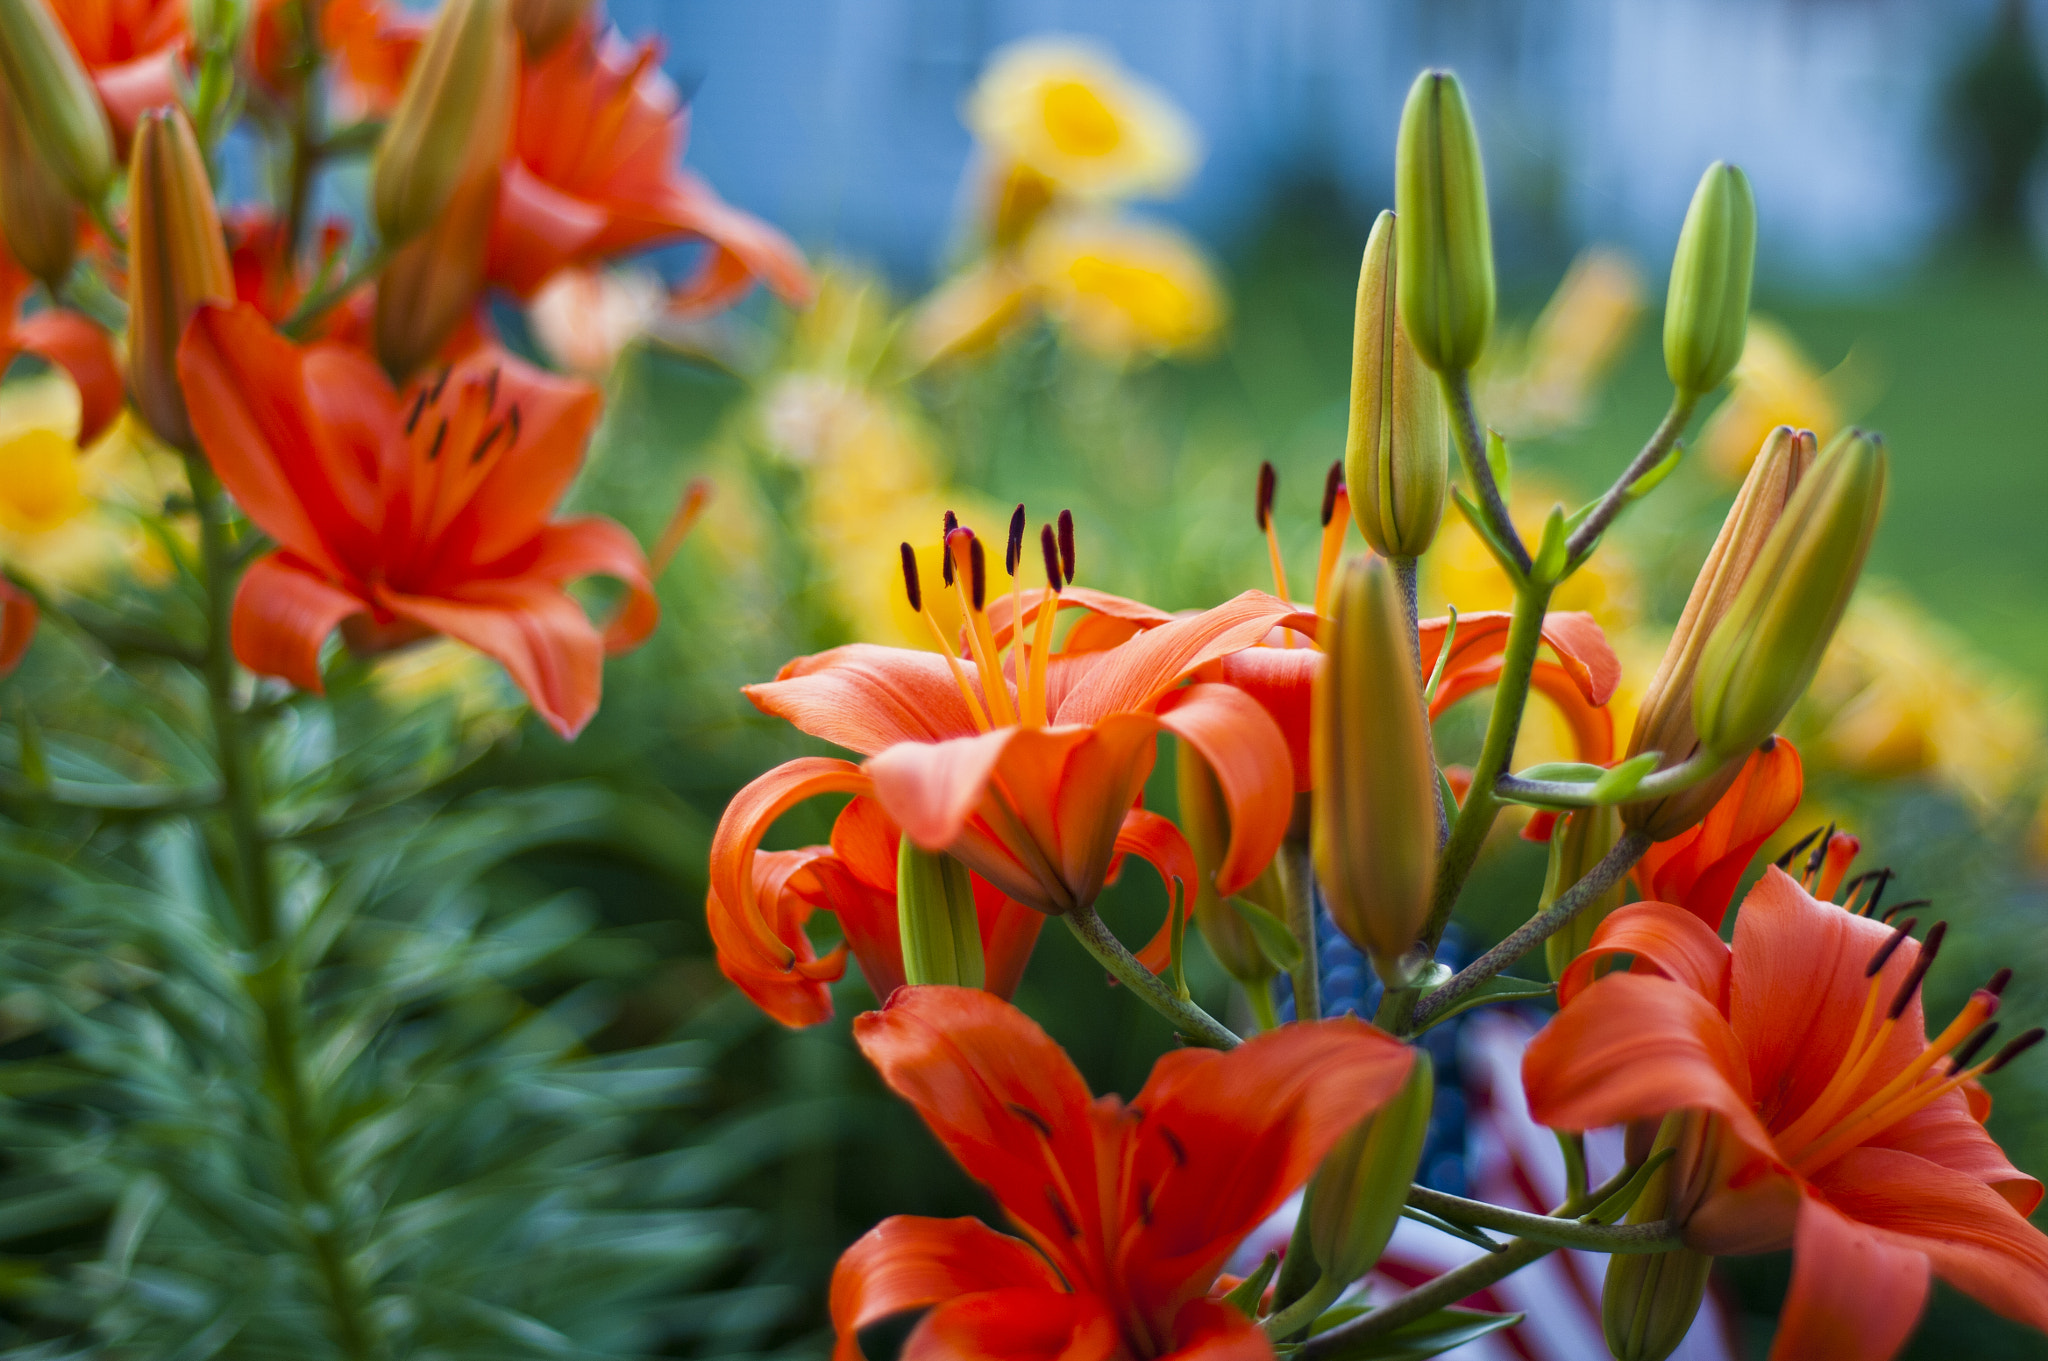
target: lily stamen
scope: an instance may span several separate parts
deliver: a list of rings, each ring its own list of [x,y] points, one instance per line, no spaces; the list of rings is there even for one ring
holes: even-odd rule
[[[1040,543],[1048,586],[1040,597],[1030,648],[1026,656],[1028,675],[1023,694],[1024,721],[1031,726],[1044,725],[1048,715],[1047,695],[1050,647],[1057,608],[1056,600],[1063,588],[1061,566],[1054,530],[1050,525],[1041,527]],[[1016,632],[1022,634],[1020,616]]]
[[[947,549],[953,563],[953,583],[961,598],[969,648],[979,671],[992,722],[997,727],[1013,726],[1017,720],[986,614],[986,557],[981,542],[971,529],[962,527],[947,535]]]
[[[1010,520],[1005,550],[1005,571],[1010,578],[1011,618],[1010,661],[1018,691],[1020,713],[1024,707],[1023,698],[1028,685],[1028,658],[1025,653],[1021,626],[1022,616],[1020,566],[1027,510],[1022,502],[1015,507]]]
[[[1793,860],[1826,831],[1832,831],[1832,824],[1825,828],[1816,828],[1797,841],[1782,854],[1774,863],[1776,867],[1789,873]]]
[[[1076,559],[1074,525],[1071,509],[1062,509],[1057,521],[1057,533],[1063,580],[1070,586],[1075,579]]]
[[[1350,521],[1350,497],[1343,478],[1343,464],[1341,460],[1332,464],[1327,474],[1321,511],[1322,535],[1314,598],[1314,610],[1321,617],[1327,615],[1328,589],[1341,555],[1345,537]]]
[[[974,692],[964,666],[948,642],[940,625],[923,603],[915,551],[907,541],[899,545],[906,592],[911,608],[923,618],[931,632],[941,655],[945,657],[973,723],[979,732],[988,732],[992,726]]]
[[[1902,921],[1865,967],[1869,983],[1863,1007],[1849,1045],[1834,1075],[1798,1120],[1785,1130],[1780,1141],[1786,1146],[1802,1146],[1822,1133],[1843,1107],[1884,1049],[1896,1020],[1891,1016],[1876,1025],[1877,1003],[1883,987],[1882,973],[1891,958],[1917,925],[1917,917]],[[1938,946],[1942,929],[1939,924],[1929,937]]]
[[[1261,462],[1258,480],[1255,511],[1257,526],[1265,537],[1269,555],[1269,561],[1275,585],[1274,592],[1280,600],[1291,600],[1286,574],[1284,561],[1273,522],[1272,510],[1277,487],[1277,473],[1270,461]],[[1292,634],[1283,634],[1282,646],[1292,646]]]

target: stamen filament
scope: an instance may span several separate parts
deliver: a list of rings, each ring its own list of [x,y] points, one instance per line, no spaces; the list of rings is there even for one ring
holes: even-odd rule
[[[930,628],[940,654],[945,657],[970,717],[978,732],[990,731],[988,719],[974,693],[964,667],[934,616],[924,606],[915,551],[907,541],[900,544],[900,558],[907,599],[912,609],[920,615]]]
[[[1257,525],[1265,537],[1276,597],[1284,601],[1291,601],[1292,597],[1288,585],[1284,561],[1273,522],[1272,509],[1277,488],[1277,474],[1270,460],[1260,465],[1255,513]],[[1293,645],[1292,633],[1283,632],[1281,645],[1288,648]]]
[[[1348,490],[1341,479],[1342,462],[1332,465],[1326,485],[1322,523],[1322,534],[1313,608],[1318,615],[1325,615],[1328,605],[1328,590],[1341,555],[1345,536],[1351,519]]]
[[[1028,674],[1023,692],[1026,723],[1040,727],[1049,721],[1047,698],[1050,647],[1057,610],[1057,598],[1063,586],[1060,559],[1054,530],[1048,525],[1041,530],[1041,549],[1048,584],[1039,597],[1030,650],[1026,655]],[[1022,633],[1022,616],[1018,614],[1013,628],[1018,635]]]
[[[968,646],[979,672],[991,719],[995,726],[1012,726],[1017,720],[984,609],[985,600],[977,602],[973,588],[979,584],[985,593],[985,558],[981,574],[974,570],[974,551],[979,545],[971,530],[960,529],[948,536],[948,552],[953,555],[954,583],[967,623]]]

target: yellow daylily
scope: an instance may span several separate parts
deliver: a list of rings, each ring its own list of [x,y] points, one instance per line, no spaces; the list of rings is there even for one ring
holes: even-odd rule
[[[1075,216],[1047,220],[1034,232],[1024,248],[1026,270],[1050,314],[1082,346],[1111,359],[1194,349],[1213,339],[1223,323],[1226,306],[1222,290],[1200,249],[1184,236],[1164,226],[1124,219]]]
[[[1163,93],[1126,71],[1109,53],[1092,43],[1070,38],[1036,38],[1013,44],[995,55],[970,96],[965,111],[966,122],[1003,173],[1018,164],[1048,181],[1058,191],[1092,200],[1170,194],[1185,181],[1200,157],[1198,138],[1186,118]]]
[[[1491,347],[1481,381],[1481,406],[1491,423],[1511,436],[1531,437],[1579,427],[1588,418],[1597,387],[1617,359],[1643,310],[1644,284],[1640,270],[1628,256],[1613,247],[1593,245],[1580,252],[1521,343]]]
[[[1856,382],[1851,360],[1823,375],[1785,328],[1767,317],[1751,315],[1743,355],[1733,375],[1729,393],[1709,417],[1700,435],[1699,447],[1710,469],[1728,481],[1740,481],[1770,431],[1780,425],[1812,430],[1823,447],[1847,420]]]

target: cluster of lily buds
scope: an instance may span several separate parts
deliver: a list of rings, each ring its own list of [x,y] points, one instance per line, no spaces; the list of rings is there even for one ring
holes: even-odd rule
[[[1343,468],[1351,509],[1368,544],[1383,557],[1418,557],[1433,542],[1444,511],[1449,475],[1449,431],[1440,391],[1409,338],[1397,301],[1400,274],[1395,213],[1381,212],[1367,241],[1359,278],[1355,322],[1349,422]]]
[[[1609,1350],[1615,1361],[1663,1361],[1686,1339],[1703,1301],[1714,1257],[1683,1246],[1673,1251],[1649,1254],[1616,1254],[1609,1258],[1602,1294],[1602,1326]],[[1656,1131],[1651,1153],[1671,1149],[1675,1157],[1652,1173],[1639,1199],[1625,1217],[1625,1223],[1636,1224],[1681,1217],[1685,1209],[1679,1179],[1695,1161],[1715,1117],[1689,1111],[1670,1114]]]

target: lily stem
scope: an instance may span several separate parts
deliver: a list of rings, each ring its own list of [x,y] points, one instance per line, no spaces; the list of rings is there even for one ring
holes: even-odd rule
[[[1514,524],[1486,456],[1486,450],[1472,395],[1469,372],[1453,369],[1439,375],[1451,418],[1452,431],[1466,478],[1472,484],[1479,505],[1489,521],[1491,529],[1519,567],[1522,578],[1528,576],[1531,558]]]
[[[233,885],[247,935],[261,964],[245,978],[245,987],[261,1018],[265,1086],[275,1102],[294,1182],[296,1219],[325,1288],[337,1347],[352,1361],[365,1361],[379,1354],[368,1321],[367,1306],[339,1228],[335,1192],[328,1175],[329,1151],[315,1119],[302,1053],[303,981],[292,942],[282,938],[268,843],[260,822],[260,794],[242,713],[236,703],[236,665],[231,646],[230,623],[235,581],[226,502],[219,484],[201,456],[189,452],[184,456],[199,522],[208,629],[204,670],[233,856]]]
[[[1699,400],[1697,395],[1680,392],[1675,394],[1667,413],[1650,438],[1611,487],[1605,492],[1591,514],[1573,533],[1567,541],[1567,560],[1575,562],[1584,555],[1629,502],[1631,490],[1637,481],[1667,455],[1684,429]]]
[[[1064,914],[1068,926],[1080,943],[1121,983],[1168,1020],[1190,1041],[1209,1048],[1228,1049],[1239,1045],[1241,1038],[1192,1001],[1183,998],[1136,959],[1101,919],[1091,904],[1080,904]]]
[[[1278,853],[1276,865],[1285,900],[1288,926],[1300,947],[1300,962],[1289,971],[1294,997],[1296,1020],[1318,1020],[1322,1015],[1316,924],[1314,873],[1308,844],[1304,803],[1298,800],[1294,822]]]
[[[381,244],[366,257],[345,271],[341,279],[305,297],[281,325],[280,330],[290,338],[302,340],[331,311],[351,294],[374,278],[390,260],[390,252]]]
[[[1412,1025],[1421,1027],[1485,982],[1494,977],[1570,923],[1578,913],[1618,883],[1646,853],[1652,843],[1649,834],[1630,828],[1586,875],[1557,898],[1551,907],[1538,914],[1423,1000],[1413,1014]]]

